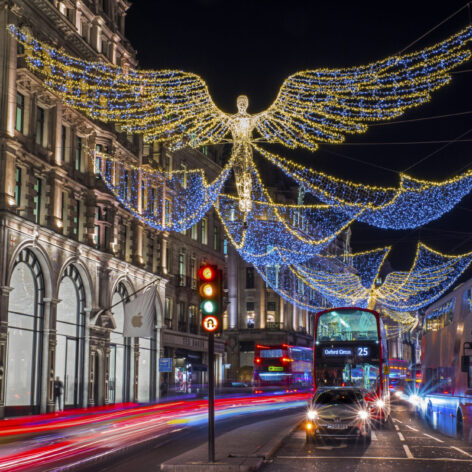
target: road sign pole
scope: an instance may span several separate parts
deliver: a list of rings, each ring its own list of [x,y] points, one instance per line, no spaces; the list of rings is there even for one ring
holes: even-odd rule
[[[214,375],[214,333],[210,331],[208,341],[208,458],[211,463],[215,462],[215,429],[214,406],[215,398]]]

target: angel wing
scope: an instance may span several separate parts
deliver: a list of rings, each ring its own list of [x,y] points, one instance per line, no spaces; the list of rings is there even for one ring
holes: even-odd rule
[[[470,58],[471,52],[464,47],[472,39],[472,25],[439,44],[404,56],[395,56],[364,66],[341,69],[322,69],[297,72],[285,80],[274,103],[258,117],[256,128],[267,141],[278,143],[291,147],[304,147],[315,150],[319,142],[339,143],[343,141],[345,134],[366,132],[367,123],[395,118],[403,114],[407,109],[418,106],[430,99],[430,93],[447,84],[452,79],[448,72]]]
[[[27,65],[33,72],[41,78],[49,89],[59,94],[65,103],[95,119],[115,122],[131,133],[142,133],[146,141],[168,142],[171,148],[175,149],[187,145],[195,147],[219,142],[228,131],[226,124],[226,116],[212,101],[206,83],[196,74],[175,70],[141,71],[100,62],[89,62],[68,55],[37,40],[13,25],[9,25],[9,30],[24,47]]]

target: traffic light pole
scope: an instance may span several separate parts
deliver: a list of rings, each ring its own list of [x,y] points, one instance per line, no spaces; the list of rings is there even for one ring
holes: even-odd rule
[[[215,426],[214,409],[215,397],[214,374],[214,333],[210,332],[208,339],[208,459],[210,463],[215,462]]]

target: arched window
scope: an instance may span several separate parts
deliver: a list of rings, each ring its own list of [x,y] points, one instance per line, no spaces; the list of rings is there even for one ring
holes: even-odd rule
[[[66,269],[60,283],[58,297],[60,301],[57,306],[56,337],[55,376],[60,378],[64,386],[64,390],[62,399],[64,407],[76,407],[82,405],[83,393],[84,338],[85,322],[85,292],[82,279],[75,265],[69,265]]]
[[[44,281],[40,264],[32,251],[28,249],[23,249],[16,258],[10,281],[11,291],[9,299],[6,385],[6,406],[23,407],[28,411],[38,411],[40,403],[41,363],[43,316]]]
[[[124,337],[123,333],[124,323],[124,306],[129,300],[129,294],[124,284],[120,281],[112,297],[112,312],[117,327],[111,331],[110,336],[109,385],[109,403],[118,403],[133,400],[133,383],[130,379],[134,379],[134,346],[129,338]]]

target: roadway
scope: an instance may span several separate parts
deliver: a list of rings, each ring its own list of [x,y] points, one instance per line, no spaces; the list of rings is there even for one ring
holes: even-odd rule
[[[296,430],[287,436],[274,456],[261,468],[263,472],[300,471],[335,472],[370,472],[374,471],[431,472],[442,471],[459,472],[472,471],[472,444],[442,435],[434,431],[412,412],[407,404],[395,404],[393,408],[392,419],[385,427],[374,429],[371,444],[364,447],[361,442],[341,441],[327,441],[307,445],[304,430]]]

